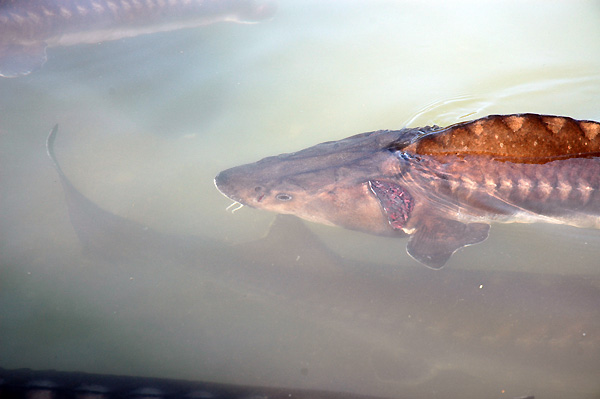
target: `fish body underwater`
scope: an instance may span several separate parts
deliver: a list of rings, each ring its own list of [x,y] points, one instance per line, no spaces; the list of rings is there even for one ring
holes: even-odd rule
[[[532,114],[492,115],[483,118],[446,127],[407,128],[395,131],[384,130],[360,134],[338,141],[323,143],[298,152],[266,158],[258,162],[225,170],[216,176],[215,183],[220,192],[232,200],[251,207],[297,216],[310,221],[381,235],[410,236],[406,249],[413,258],[431,268],[440,269],[457,249],[484,241],[488,236],[490,223],[537,222],[556,223],[587,228],[600,228],[600,123],[592,121],[580,121],[567,117]]]
[[[56,160],[53,148],[57,133],[55,127],[48,138],[47,150],[61,181],[72,225],[87,257],[100,261],[99,266],[92,268],[101,277],[85,276],[91,280],[107,278],[101,269],[109,264],[131,269],[136,262],[143,265],[142,281],[156,273],[155,268],[168,268],[175,274],[181,268],[188,271],[176,291],[201,290],[201,281],[213,281],[239,293],[246,301],[265,305],[280,324],[302,322],[293,335],[306,335],[313,327],[319,332],[314,345],[316,357],[307,357],[308,347],[301,346],[296,357],[288,357],[277,368],[294,365],[304,358],[312,376],[322,375],[324,381],[338,384],[332,388],[325,383],[317,386],[341,391],[367,393],[396,398],[418,398],[437,397],[442,391],[445,398],[532,397],[597,399],[600,389],[597,373],[600,367],[600,282],[596,276],[542,275],[523,272],[472,271],[449,268],[435,273],[425,268],[385,268],[381,265],[345,260],[334,254],[315,238],[297,217],[277,214],[268,236],[255,242],[233,245],[198,237],[163,234],[106,211],[81,194],[68,179]],[[255,325],[242,324],[237,327],[240,334],[260,328]],[[174,318],[168,327],[190,324],[190,320]],[[291,346],[284,333],[275,336],[273,346],[279,339]],[[149,292],[152,298],[161,298],[159,292]],[[329,357],[335,366],[327,367]],[[185,303],[178,301],[176,305],[185,308]],[[267,323],[259,318],[257,326]]]
[[[67,46],[88,43],[96,43],[151,33],[168,31],[199,26],[221,21],[248,22],[256,22],[271,17],[274,12],[274,4],[250,0],[43,0],[0,0],[0,77],[16,77],[26,75],[39,68],[46,62],[46,47]]]

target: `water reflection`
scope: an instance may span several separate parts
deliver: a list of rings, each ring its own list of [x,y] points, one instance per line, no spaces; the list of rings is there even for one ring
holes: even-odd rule
[[[432,123],[444,125],[490,113],[535,112],[598,120],[597,102],[600,92],[597,8],[593,3],[494,5],[380,2],[281,2],[274,20],[252,26],[224,24],[97,45],[52,50],[43,69],[26,77],[0,81],[1,277],[0,320],[0,358],[1,367],[48,368],[351,391],[397,397],[511,398],[520,396],[589,398],[598,397],[598,311],[597,232],[550,226],[497,226],[487,243],[456,254],[446,269],[438,273],[420,269],[404,252],[404,243],[325,227],[289,224],[266,241],[244,244],[267,232],[273,215],[245,208],[232,215],[224,210],[230,203],[213,188],[212,177],[225,168],[371,130]],[[55,151],[69,179],[88,198],[107,211],[133,221],[164,237],[165,246],[133,246],[137,236],[125,236],[122,253],[114,259],[84,252],[68,216],[65,196],[42,146],[48,131],[57,121],[61,128]],[[414,118],[424,106],[453,101]]]

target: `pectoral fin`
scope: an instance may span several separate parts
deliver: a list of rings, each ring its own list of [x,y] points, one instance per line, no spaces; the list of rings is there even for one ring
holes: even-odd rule
[[[440,269],[455,251],[462,247],[479,243],[485,240],[488,236],[490,225],[483,223],[471,223],[467,224],[454,220],[438,217],[431,217],[419,224],[415,232],[411,236],[407,245],[407,251],[413,258],[427,266],[434,269]]]
[[[0,45],[0,76],[10,78],[27,75],[33,71],[42,67],[46,60],[46,44],[42,42],[25,46],[16,44],[8,44]]]

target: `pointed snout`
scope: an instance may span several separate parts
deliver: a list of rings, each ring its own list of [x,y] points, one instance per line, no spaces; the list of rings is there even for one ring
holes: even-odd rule
[[[223,187],[227,182],[229,180],[228,176],[227,171],[222,171],[214,178],[214,182],[218,190],[222,192],[221,187]]]
[[[219,173],[214,179],[214,183],[217,189],[221,194],[234,201],[240,202],[238,198],[235,198],[234,194],[232,191],[230,181],[231,183],[231,173],[229,169]]]

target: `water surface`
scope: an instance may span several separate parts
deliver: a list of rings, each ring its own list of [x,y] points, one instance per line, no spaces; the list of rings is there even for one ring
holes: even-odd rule
[[[282,1],[273,20],[254,25],[219,24],[104,43],[49,49],[45,68],[26,77],[0,80],[0,366],[7,368],[25,367],[329,389],[407,398],[509,398],[531,394],[538,398],[598,398],[600,360],[585,356],[600,352],[600,276],[598,270],[599,231],[547,225],[494,225],[487,242],[461,251],[436,276],[406,255],[404,241],[305,224],[334,253],[318,256],[296,282],[285,271],[310,242],[267,244],[229,263],[237,245],[265,235],[275,215],[244,208],[233,214],[224,210],[231,203],[214,189],[212,178],[222,169],[366,131],[432,124],[445,125],[496,113],[534,112],[600,120],[600,8],[596,2],[420,2],[356,1],[350,2]],[[151,256],[111,260],[85,255],[69,220],[64,195],[43,147],[46,134],[56,122],[60,128],[55,150],[66,174],[83,194],[105,209],[167,235],[193,236],[222,243],[227,278],[207,270],[206,258],[182,261],[154,251]],[[333,262],[331,289],[306,283]],[[259,276],[272,264],[284,269]],[[406,291],[395,294],[390,282]]]

